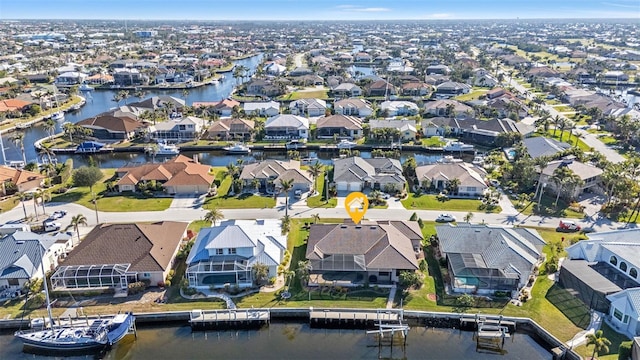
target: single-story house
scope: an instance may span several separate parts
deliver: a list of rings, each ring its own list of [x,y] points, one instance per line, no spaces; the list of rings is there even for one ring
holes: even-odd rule
[[[368,96],[385,96],[396,95],[397,91],[395,87],[384,79],[380,79],[369,84],[367,88]]]
[[[555,160],[548,163],[541,173],[540,180],[543,184],[547,184],[546,188],[555,192],[559,190],[556,185],[551,179],[555,170],[560,167],[568,167],[575,175],[579,176],[583,183],[581,186],[576,186],[572,193],[567,195],[573,199],[589,189],[592,190],[597,190],[597,188],[600,184],[603,170],[594,166],[583,163],[571,158],[565,158],[563,159]]]
[[[221,116],[231,116],[233,112],[234,107],[239,106],[240,106],[240,102],[237,101],[232,99],[224,99],[218,102],[214,102],[212,105],[214,109],[214,111],[220,115]]]
[[[347,99],[343,99],[335,102],[333,106],[334,108],[335,114],[364,117],[370,116],[373,112],[373,108],[369,102],[363,99],[357,98],[349,98]]]
[[[270,101],[268,102],[245,102],[242,106],[244,111],[246,115],[254,114],[258,116],[265,116],[269,117],[274,116],[280,114],[280,103],[275,101]]]
[[[303,192],[307,192],[311,189],[312,181],[310,174],[306,171],[300,169],[300,162],[295,160],[286,161],[269,159],[259,162],[245,165],[243,168],[239,178],[243,183],[243,188],[256,188],[255,180],[257,180],[259,189],[265,192],[271,192],[280,186],[280,180],[289,180],[293,179],[292,187],[291,191],[299,190]]]
[[[424,108],[426,113],[438,116],[445,116],[461,118],[466,118],[473,117],[475,113],[473,108],[458,101],[446,99],[431,101],[424,103]]]
[[[222,222],[217,226],[201,229],[189,254],[186,261],[187,265],[186,276],[189,282],[189,286],[198,289],[223,288],[227,286],[236,286],[244,288],[253,286],[254,280],[253,267],[257,264],[262,264],[268,267],[267,279],[277,276],[277,266],[282,262],[287,246],[287,237],[281,233],[281,220],[271,219],[265,220],[227,220]]]
[[[249,120],[236,118],[226,118],[214,122],[209,128],[204,136],[204,138],[211,140],[220,140],[241,139],[247,141],[252,139],[255,126],[255,122],[253,120]]]
[[[16,185],[17,192],[23,192],[36,189],[41,186],[45,178],[44,175],[34,172],[14,168],[8,166],[0,165],[0,195],[7,195],[7,184],[10,183]]]
[[[533,134],[535,130],[533,126],[525,124],[521,122],[516,122],[508,118],[502,119],[480,120],[472,118],[467,119],[459,118],[453,118],[437,117],[423,120],[422,125],[423,131],[425,136],[434,136],[434,134],[440,136],[449,136],[451,135],[459,137],[465,141],[488,146],[493,145],[500,134],[511,132],[516,132],[521,134],[523,138],[527,138]]]
[[[351,83],[342,83],[335,87],[331,90],[333,94],[337,97],[342,97],[340,98],[349,97],[355,97],[362,96],[362,89],[358,85]]]
[[[448,195],[458,197],[469,197],[476,198],[481,196],[487,191],[488,187],[485,182],[485,178],[487,174],[484,169],[465,162],[453,162],[449,163],[441,163],[419,166],[415,169],[417,179],[421,187],[426,190],[435,189],[440,191],[445,189],[451,180],[456,179],[460,181],[457,192]]]
[[[72,250],[51,277],[52,290],[93,289],[106,289],[111,288],[118,292],[126,292],[129,284],[139,281],[148,281],[151,286],[162,286],[174,264],[175,258],[180,248],[182,241],[186,238],[188,223],[184,222],[164,221],[148,224],[123,223],[105,224],[96,225],[86,236],[83,241]]]
[[[39,279],[43,277],[42,267],[47,271],[53,270],[61,259],[69,252],[73,246],[71,237],[68,233],[38,234],[27,231],[17,231],[6,234],[0,235],[0,280],[0,289],[5,288],[13,288],[17,290],[22,288],[27,281],[34,279]]]
[[[15,98],[13,99],[8,99],[0,100],[0,112],[22,111],[24,109],[32,104],[32,102],[27,101]]]
[[[339,138],[343,138],[347,137],[351,139],[362,138],[362,121],[360,118],[353,116],[343,115],[335,114],[337,115],[323,116],[317,119],[316,126],[316,138],[332,138],[335,134]]]
[[[410,116],[417,115],[419,111],[418,107],[415,103],[408,101],[392,100],[394,101],[385,101],[380,104],[380,109],[382,112],[386,112],[387,115],[391,117],[398,116]]]
[[[517,292],[526,285],[534,274],[534,268],[540,265],[543,259],[542,247],[546,244],[536,230],[525,228],[509,227],[497,225],[473,224],[458,226],[448,224],[436,227],[439,251],[442,256],[446,259],[451,281],[451,288],[455,292],[486,294],[492,294],[497,291],[510,292]]]
[[[161,163],[150,163],[146,164],[120,167],[115,171],[119,179],[115,185],[119,192],[132,191],[137,191],[137,185],[142,182],[152,182],[160,183],[167,194],[203,194],[208,192],[215,178],[209,171],[211,166],[202,164],[183,155],[179,155],[168,161]]]
[[[408,96],[424,96],[430,93],[431,89],[430,85],[420,82],[409,82],[402,84],[401,89],[403,95]]]
[[[265,139],[308,139],[309,133],[309,123],[308,119],[300,116],[289,114],[280,114],[269,118],[268,118],[264,126],[265,134]]]
[[[571,148],[571,145],[554,139],[543,137],[531,137],[523,140],[523,144],[527,152],[531,158],[535,159],[544,156],[551,157],[568,149]]]
[[[128,116],[115,116],[110,113],[104,113],[93,117],[79,121],[76,125],[92,130],[92,136],[100,140],[131,140],[136,134],[147,126],[146,124]]]
[[[296,115],[312,117],[321,116],[325,115],[327,107],[326,101],[319,99],[311,98],[306,99],[301,99],[293,101],[289,104],[289,109],[292,115]]]
[[[311,271],[308,285],[313,286],[329,285],[350,286],[357,286],[367,284],[374,284],[380,286],[390,286],[398,282],[401,271],[414,271],[418,269],[417,256],[422,238],[420,229],[416,222],[406,221],[364,221],[359,224],[348,223],[340,224],[314,224],[310,225],[306,256],[310,263]]]
[[[168,121],[159,122],[154,125],[149,126],[148,131],[148,135],[151,139],[158,140],[167,140],[180,142],[198,139],[204,128],[206,128],[207,120],[192,116],[187,116]]]
[[[451,81],[447,81],[436,86],[436,96],[445,97],[451,97],[471,92],[471,86],[466,84]]]
[[[409,120],[405,119],[401,120],[375,119],[369,120],[370,137],[373,137],[376,129],[393,129],[399,131],[400,135],[400,139],[404,141],[410,141],[415,140],[417,132],[415,120]]]
[[[360,191],[367,188],[392,192],[404,190],[406,180],[402,172],[402,167],[399,160],[384,158],[374,158],[364,159],[360,157],[348,157],[350,158],[335,159],[333,178],[337,191]]]

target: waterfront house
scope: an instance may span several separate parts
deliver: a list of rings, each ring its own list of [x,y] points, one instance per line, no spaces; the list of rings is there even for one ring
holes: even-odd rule
[[[149,126],[148,131],[148,136],[154,140],[162,140],[180,142],[197,140],[205,127],[206,129],[207,120],[192,116],[187,116],[164,122],[159,122],[154,125]]]
[[[308,119],[300,116],[289,114],[280,114],[267,119],[267,120],[264,126],[265,135],[265,139],[308,139],[309,133],[309,123]]]
[[[95,226],[75,248],[70,252],[51,277],[51,283],[54,291],[104,291],[109,290],[126,294],[129,284],[139,281],[145,281],[151,286],[163,286],[168,275],[173,266],[182,241],[186,238],[188,222],[161,221],[147,224],[125,223],[101,224]]]
[[[115,69],[113,73],[114,83],[120,86],[136,86],[143,85],[147,84],[149,80],[148,76],[144,75],[138,70],[134,68],[123,68],[121,69]]]
[[[63,72],[55,78],[55,85],[62,85],[66,86],[77,85],[82,83],[87,79],[88,75],[84,73],[75,71],[71,71],[67,72]]]
[[[119,192],[131,191],[136,192],[140,183],[150,183],[161,184],[165,192],[169,194],[186,194],[190,195],[199,194],[203,194],[208,192],[214,180],[214,176],[210,172],[210,166],[198,162],[183,155],[180,155],[168,161],[161,163],[150,163],[139,165],[126,165],[116,170],[116,175],[118,179],[115,186]]]
[[[302,192],[308,192],[312,184],[312,180],[310,174],[306,171],[300,169],[300,162],[296,160],[283,161],[270,159],[255,163],[244,165],[239,178],[243,183],[244,189],[255,189],[255,180],[257,180],[259,190],[263,192],[270,193],[276,190],[280,185],[280,181],[293,180],[291,191],[299,190]]]
[[[301,99],[293,101],[289,105],[290,114],[311,117],[324,116],[327,108],[326,101],[320,99],[308,98],[306,99]]]
[[[275,76],[281,75],[285,73],[287,69],[286,66],[279,64],[275,62],[271,62],[267,64],[263,67],[264,74],[265,73],[271,75],[277,75]]]
[[[215,112],[221,116],[226,117],[231,116],[235,107],[240,106],[240,104],[238,101],[231,99],[224,99],[218,102],[212,102],[211,105],[212,105]]]
[[[626,229],[592,233],[587,235],[588,239],[580,241],[566,248],[567,258],[562,262],[559,273],[558,281],[561,286],[569,291],[591,309],[602,312],[614,314],[615,310],[610,308],[611,302],[617,301],[617,297],[613,299],[608,296],[629,289],[640,287],[638,272],[640,268],[640,229]],[[620,325],[624,324],[624,319],[612,320]],[[623,310],[621,306],[618,306],[619,310]]]
[[[473,117],[475,113],[473,108],[458,101],[446,99],[431,101],[425,102],[424,107],[426,113],[437,116],[444,116],[460,118],[464,118]]]
[[[384,79],[380,79],[369,84],[366,88],[368,96],[377,97],[383,97],[397,94],[397,91],[395,87]]]
[[[250,141],[253,137],[255,123],[253,120],[249,120],[236,118],[226,118],[213,122],[207,130],[203,138],[210,140],[237,140]]]
[[[280,114],[280,103],[275,101],[270,101],[266,102],[246,102],[241,105],[246,115],[252,115],[270,117]]]
[[[311,224],[307,245],[306,258],[310,263],[311,271],[308,286],[361,286],[366,284],[381,286],[390,286],[398,282],[401,271],[414,271],[418,269],[417,256],[421,247],[422,233],[416,222],[404,221],[364,221],[359,224],[348,223],[340,224]]]
[[[12,167],[0,165],[0,195],[8,195],[7,188],[10,184],[16,186],[16,192],[24,192],[34,190],[41,186],[42,186],[45,176],[38,173]]]
[[[223,288],[231,286],[241,288],[253,287],[254,281],[253,267],[257,264],[267,265],[268,270],[267,279],[277,276],[277,266],[282,262],[287,246],[287,237],[282,233],[280,220],[272,219],[263,220],[226,220],[216,226],[201,229],[189,254],[186,261],[187,265],[186,276],[190,287],[197,289]]]
[[[365,117],[369,116],[373,113],[373,109],[370,103],[364,99],[356,98],[350,98],[346,99],[343,99],[335,102],[333,106],[335,114],[347,115],[352,116]]]
[[[471,86],[465,84],[452,81],[447,81],[436,86],[436,92],[435,90],[436,97],[446,98],[464,94],[471,92]]]
[[[147,125],[129,116],[115,116],[111,113],[103,113],[93,117],[82,120],[77,123],[78,126],[92,130],[92,136],[99,140],[130,140],[139,132],[147,126]]]
[[[263,79],[255,79],[246,85],[246,95],[271,96],[277,96],[283,92],[278,85],[274,84],[272,81]]]
[[[415,96],[413,97],[425,96],[430,93],[431,89],[430,85],[420,82],[409,82],[402,84],[401,89],[402,94],[406,96]]]
[[[393,101],[383,101],[380,105],[380,110],[388,116],[390,117],[401,116],[410,116],[417,115],[419,111],[418,107],[414,102],[406,101],[395,100]]]
[[[31,102],[15,98],[13,99],[8,99],[0,100],[0,113],[12,112],[21,111],[31,105],[34,102]]]
[[[415,167],[416,177],[421,187],[425,190],[435,189],[437,191],[443,191],[454,178],[460,181],[456,192],[447,194],[452,197],[461,197],[476,198],[480,197],[487,191],[488,187],[485,180],[487,174],[485,170],[471,164],[460,161],[461,162],[439,163]]]
[[[544,156],[549,157],[553,157],[557,154],[571,148],[571,145],[551,138],[541,137],[531,137],[523,140],[523,144],[525,148],[527,153],[531,158],[535,159]]]
[[[516,122],[510,119],[500,119],[482,120],[471,118],[465,118],[437,117],[423,120],[422,125],[423,130],[429,129],[429,133],[425,133],[425,136],[433,136],[433,133],[440,136],[455,136],[460,137],[463,141],[488,146],[494,145],[498,137],[503,133],[519,133],[524,138],[530,137],[534,132],[535,127],[520,122]]]
[[[540,265],[543,259],[542,247],[546,244],[536,230],[525,228],[516,228],[497,225],[469,224],[455,226],[448,224],[436,227],[437,238],[439,255],[446,259],[450,280],[451,289],[456,292],[492,295],[497,291],[512,293],[517,292],[529,283],[530,279],[535,273],[535,267]]]
[[[350,158],[334,159],[334,166],[333,181],[338,191],[348,191],[346,192],[361,191],[365,188],[393,192],[403,190],[406,182],[402,172],[402,167],[399,161],[395,159],[381,158],[376,158],[364,159],[360,157],[348,157]]]
[[[362,96],[362,89],[355,84],[351,83],[342,83],[332,88],[331,91],[337,99],[338,98],[355,97]]]
[[[452,70],[446,65],[438,64],[436,65],[431,65],[426,68],[426,74],[436,74],[445,75],[449,74]]]
[[[392,129],[398,131],[400,135],[400,140],[405,141],[411,141],[415,140],[417,133],[416,124],[415,120],[409,120],[405,119],[401,120],[377,119],[369,120],[369,133],[370,138],[375,138],[376,130],[385,129]]]
[[[575,198],[586,191],[598,191],[603,170],[592,165],[582,163],[572,158],[565,158],[563,159],[555,160],[548,163],[546,167],[542,171],[540,177],[540,181],[545,184],[547,184],[546,188],[551,190],[555,193],[559,190],[557,185],[551,180],[555,170],[560,167],[567,167],[584,182],[580,185],[575,187],[571,193],[566,193],[566,189],[563,189],[563,193],[567,195],[570,198]]]
[[[43,278],[42,267],[47,271],[52,270],[57,266],[61,258],[65,256],[72,247],[72,243],[71,236],[66,233],[38,234],[28,231],[17,231],[0,235],[0,289],[11,288],[18,290],[22,288],[28,281]]]
[[[316,128],[316,138],[320,139],[323,138],[332,138],[336,136],[339,138],[344,138],[357,139],[362,137],[362,121],[359,117],[335,114],[337,115],[323,116],[317,119]]]

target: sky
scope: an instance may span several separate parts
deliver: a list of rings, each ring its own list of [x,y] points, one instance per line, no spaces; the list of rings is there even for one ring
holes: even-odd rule
[[[0,0],[0,19],[131,19],[154,20],[368,20],[421,19],[427,20],[458,19],[602,18],[640,18],[640,0],[171,0]]]

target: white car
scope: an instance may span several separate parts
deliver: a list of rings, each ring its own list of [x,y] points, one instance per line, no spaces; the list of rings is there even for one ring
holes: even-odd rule
[[[55,231],[59,231],[61,228],[61,224],[57,222],[51,221],[46,221],[43,223],[44,231],[46,232]]]
[[[302,190],[299,189],[294,191],[294,197],[297,199],[301,199],[302,195]]]
[[[450,214],[443,213],[438,216],[435,221],[438,222],[455,222],[456,220],[455,216],[454,216]]]

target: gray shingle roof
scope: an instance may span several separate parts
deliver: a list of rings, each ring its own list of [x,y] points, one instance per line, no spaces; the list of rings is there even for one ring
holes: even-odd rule
[[[567,149],[571,147],[569,144],[552,139],[544,137],[531,137],[523,140],[524,145],[530,157],[535,159],[544,156],[552,156]]]

